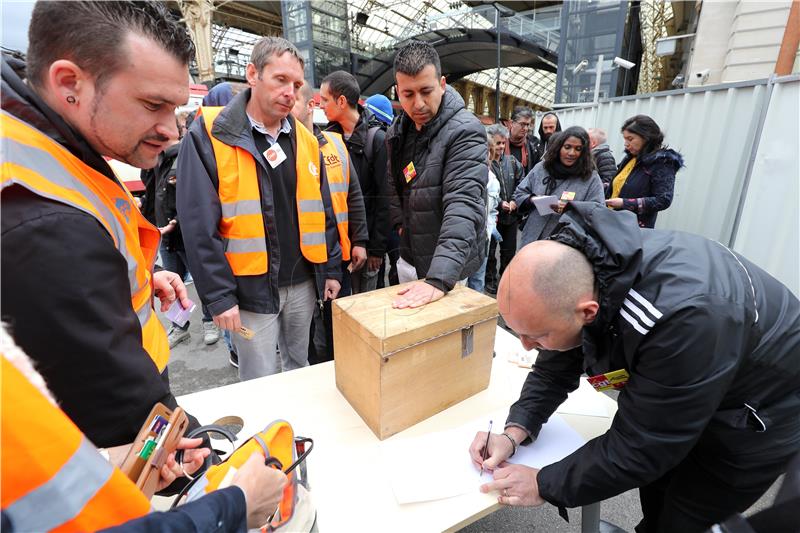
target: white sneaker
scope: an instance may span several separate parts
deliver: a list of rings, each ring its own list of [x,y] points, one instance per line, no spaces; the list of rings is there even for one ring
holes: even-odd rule
[[[217,326],[213,322],[209,321],[207,322],[203,322],[204,340],[205,345],[212,345],[219,341],[220,336],[220,332]]]
[[[185,330],[172,326],[168,332],[168,339],[169,347],[172,348],[181,343],[190,339],[190,334],[188,329]]]

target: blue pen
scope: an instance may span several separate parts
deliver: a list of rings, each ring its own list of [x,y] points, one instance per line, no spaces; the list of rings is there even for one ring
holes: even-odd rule
[[[483,466],[483,462],[485,462],[488,450],[488,445],[492,427],[492,420],[490,420],[489,425],[487,432],[486,444],[485,444],[482,456],[482,463],[480,471],[480,476],[482,476],[484,470]]]

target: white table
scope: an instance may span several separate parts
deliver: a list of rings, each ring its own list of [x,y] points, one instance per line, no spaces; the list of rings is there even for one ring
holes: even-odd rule
[[[238,438],[244,439],[261,430],[272,420],[284,419],[293,424],[296,434],[314,438],[315,447],[308,459],[308,478],[317,513],[319,532],[453,531],[461,528],[498,509],[496,494],[469,493],[442,500],[401,505],[397,504],[388,479],[381,475],[380,442],[336,388],[333,363],[325,363],[289,372],[179,397],[178,403],[205,425],[230,414],[243,417],[244,427]],[[521,343],[513,336],[498,326],[491,380],[488,389],[392,437],[401,438],[457,428],[475,419],[511,405],[517,398],[528,371],[507,361],[508,354],[521,349]],[[610,425],[611,418],[574,415],[560,415],[587,440],[604,433]],[[430,457],[409,458],[409,468],[416,468],[427,475],[435,475],[435,454],[433,450]],[[584,531],[596,530],[600,504],[584,507],[583,520]],[[613,416],[617,404],[604,395],[598,394],[599,401],[607,402],[609,414]],[[451,450],[447,453],[466,453],[470,442],[463,442],[463,450]]]

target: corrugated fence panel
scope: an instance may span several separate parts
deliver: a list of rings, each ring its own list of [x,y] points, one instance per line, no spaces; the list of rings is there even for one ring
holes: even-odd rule
[[[659,213],[657,228],[683,230],[703,235],[726,243],[730,237],[733,220],[745,173],[747,160],[755,132],[759,112],[765,92],[763,84],[755,86],[723,88],[718,90],[649,96],[601,102],[598,108],[591,107],[558,111],[563,127],[574,125],[603,128],[608,132],[609,143],[619,163],[624,155],[623,142],[620,127],[626,119],[637,114],[650,115],[665,132],[666,143],[684,156],[686,167],[677,174],[673,203],[668,210]]]
[[[665,142],[684,156],[686,167],[677,174],[673,204],[659,215],[656,228],[688,231],[728,244],[732,236],[736,216],[760,116],[768,95],[768,84],[764,81],[743,83],[604,101],[597,106],[559,110],[558,114],[564,128],[574,125],[603,128],[608,132],[608,142],[619,163],[624,154],[620,127],[626,119],[637,114],[650,115],[665,132]],[[735,242],[735,249],[781,280],[796,294],[800,294],[800,140],[800,80],[794,75],[776,81],[770,102]]]
[[[796,295],[800,295],[800,199],[800,162],[798,154],[800,147],[800,81],[775,84],[754,164],[741,219],[734,243],[734,249],[775,276],[792,290]]]

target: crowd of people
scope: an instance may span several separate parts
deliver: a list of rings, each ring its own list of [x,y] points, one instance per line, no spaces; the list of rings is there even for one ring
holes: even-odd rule
[[[184,126],[176,120],[175,109],[187,101],[192,39],[161,2],[37,2],[30,24],[27,63],[4,54],[2,65],[2,301],[3,403],[2,527],[4,531],[118,528],[122,531],[243,530],[263,525],[280,500],[287,476],[257,460],[248,461],[227,487],[168,513],[149,513],[148,502],[101,449],[129,448],[154,404],[178,407],[169,385],[169,350],[188,336],[187,326],[176,322],[165,332],[153,305],[190,307],[185,281],[191,276],[201,301],[205,343],[224,337],[243,381],[332,359],[330,301],[400,282],[392,306],[401,309],[427,305],[463,284],[497,294],[500,313],[526,349],[539,349],[538,359],[501,433],[479,433],[468,451],[477,466],[495,472],[483,491],[497,490],[502,504],[576,506],[640,487],[643,517],[637,532],[697,531],[750,506],[784,470],[800,446],[800,304],[791,292],[760,268],[720,244],[691,234],[652,230],[658,212],[669,207],[682,156],[665,145],[663,132],[649,116],[635,115],[620,126],[626,153],[617,165],[603,130],[561,126],[557,114],[544,113],[535,136],[533,110],[517,107],[507,123],[485,127],[447,83],[435,48],[414,40],[397,51],[393,64],[399,113],[379,94],[362,101],[357,81],[347,71],[332,72],[322,80],[318,100],[329,124],[314,124],[315,96],[304,76],[304,57],[290,41],[267,36],[255,44],[243,84],[219,84]],[[540,470],[505,463],[519,446],[529,444],[583,374],[620,376],[619,411],[608,432],[563,460]],[[211,453],[199,440],[182,440],[183,464],[170,457],[161,471],[159,490],[175,494]],[[140,206],[115,176],[107,158],[145,169],[147,192]],[[59,512],[40,513],[56,500]],[[189,429],[200,424],[189,414]]]

